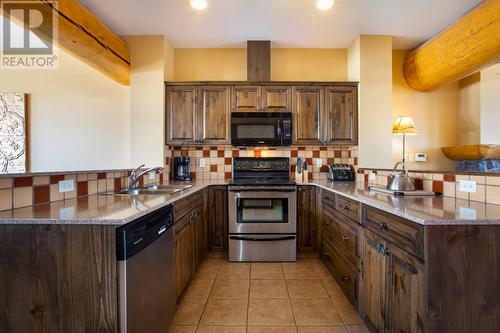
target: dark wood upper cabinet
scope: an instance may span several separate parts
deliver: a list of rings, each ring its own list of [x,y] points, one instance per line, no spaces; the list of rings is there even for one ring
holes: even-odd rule
[[[327,144],[353,145],[357,144],[358,133],[358,123],[357,92],[357,88],[350,86],[343,87],[341,86],[331,86],[326,88],[326,100],[325,104],[326,114],[326,122],[323,126],[326,134],[325,140]]]
[[[324,144],[322,126],[324,122],[324,88],[320,86],[298,86],[293,88],[293,110],[294,144],[316,145],[320,145]]]
[[[275,86],[272,85],[268,86],[262,86],[262,111],[291,112],[292,108],[292,90],[291,86]]]
[[[257,85],[240,85],[232,87],[232,111],[239,112],[245,112],[260,111],[261,107],[261,87]]]
[[[168,86],[166,89],[166,109],[167,113],[166,117],[167,127],[166,131],[167,135],[166,144],[180,144],[193,143],[195,140],[195,121],[197,105],[197,86]]]
[[[229,143],[229,131],[230,103],[230,86],[199,86],[198,96],[199,104],[197,110],[196,125],[196,142],[207,144],[225,144]]]

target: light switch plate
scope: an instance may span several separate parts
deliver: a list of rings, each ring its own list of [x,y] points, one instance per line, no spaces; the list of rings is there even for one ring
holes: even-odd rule
[[[155,171],[151,171],[150,173],[149,171],[149,180],[155,180],[156,178],[156,173]]]
[[[62,193],[74,191],[75,187],[74,180],[64,180],[58,182],[59,192]]]
[[[202,158],[200,160],[200,167],[203,168],[205,167],[205,160],[206,159]]]
[[[463,192],[472,193],[476,193],[477,189],[476,188],[476,181],[472,181],[463,180],[459,181],[459,191]]]
[[[316,165],[316,167],[321,167],[322,165],[322,160],[321,158],[317,158],[315,159]]]

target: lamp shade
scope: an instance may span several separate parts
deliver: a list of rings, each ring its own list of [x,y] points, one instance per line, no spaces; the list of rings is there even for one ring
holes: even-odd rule
[[[418,131],[414,123],[412,118],[408,116],[399,116],[401,117],[397,117],[393,124],[392,131],[393,134],[399,134],[414,135],[418,134]]]

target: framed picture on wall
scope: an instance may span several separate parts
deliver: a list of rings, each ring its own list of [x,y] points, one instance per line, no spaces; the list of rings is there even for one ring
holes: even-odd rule
[[[28,166],[28,147],[27,112],[26,107],[27,95],[20,93],[0,93],[0,174],[13,173],[23,173],[27,172]]]

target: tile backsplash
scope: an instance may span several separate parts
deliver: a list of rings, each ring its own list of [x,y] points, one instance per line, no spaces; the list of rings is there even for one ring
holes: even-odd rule
[[[410,176],[414,179],[417,189],[421,189],[429,191],[441,192],[444,196],[457,198],[500,205],[500,175],[484,174],[467,174],[439,172],[424,172],[409,172]],[[359,168],[357,176],[357,181],[367,183],[371,185],[386,186],[392,171],[375,169],[363,169]],[[471,180],[476,182],[476,193],[471,193],[463,192],[459,190],[460,184],[462,180]],[[375,174],[371,178],[370,174]]]
[[[165,169],[169,171],[171,157],[190,157],[190,167],[192,179],[213,180],[227,180],[232,178],[232,157],[289,157],[291,165],[291,177],[293,178],[298,157],[307,162],[309,173],[309,179],[314,180],[327,179],[328,169],[327,164],[336,163],[342,163],[351,164],[357,167],[357,147],[325,147],[313,146],[303,147],[299,146],[268,148],[240,148],[229,146],[197,147],[174,146],[170,147],[166,146],[165,150],[166,162]],[[204,166],[202,167],[200,161],[204,159]]]

